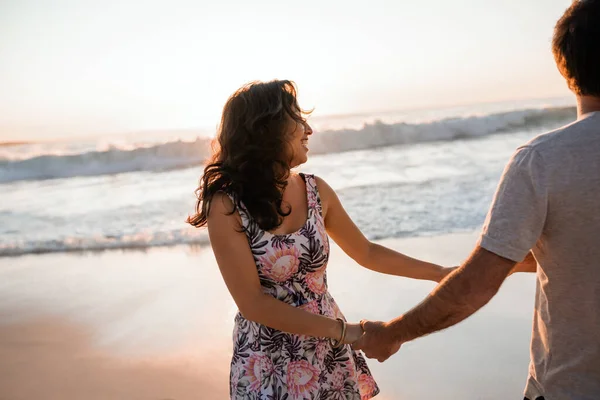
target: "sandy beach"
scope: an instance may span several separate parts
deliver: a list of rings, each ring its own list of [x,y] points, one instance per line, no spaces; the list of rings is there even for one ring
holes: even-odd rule
[[[225,399],[228,395],[227,385],[232,323],[236,308],[223,283],[210,248],[182,246],[141,251],[112,251],[97,253],[66,253],[0,258],[0,400],[140,399]],[[474,317],[448,330],[405,345],[400,352],[383,365],[371,360],[369,364],[381,388],[379,399],[520,399],[527,372],[535,284],[534,275],[520,274],[509,278],[496,298]],[[349,320],[393,318],[417,303],[433,288],[435,284],[376,274],[359,267],[334,246],[328,269],[330,289]],[[477,234],[468,233],[433,237],[388,240],[381,242],[413,256],[448,265],[460,263],[474,246]]]

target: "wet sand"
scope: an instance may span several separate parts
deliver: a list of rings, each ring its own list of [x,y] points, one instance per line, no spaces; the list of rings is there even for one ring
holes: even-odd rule
[[[232,323],[236,308],[223,283],[210,249],[183,246],[142,251],[114,251],[97,253],[50,254],[0,259],[0,400],[142,399],[171,400],[228,398],[227,389]],[[520,274],[509,278],[496,298],[474,317],[446,331],[404,345],[399,353],[383,364],[370,360],[369,365],[382,390],[377,399],[498,399],[521,398],[527,370],[535,278],[531,275]],[[393,318],[417,303],[433,288],[435,284],[376,274],[361,268],[334,246],[328,270],[330,290],[349,320]],[[455,265],[467,257],[476,240],[476,234],[456,234],[447,236],[388,240],[383,243],[413,256],[448,265]]]
[[[91,342],[89,335],[79,327],[55,319],[5,326],[0,333],[0,398],[15,400],[43,399],[48,400],[77,399],[97,400],[112,399],[176,399],[227,398],[227,380],[222,371],[202,370],[186,359],[128,360],[97,351]]]

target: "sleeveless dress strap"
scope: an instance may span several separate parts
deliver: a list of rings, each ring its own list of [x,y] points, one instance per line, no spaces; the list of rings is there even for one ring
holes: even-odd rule
[[[247,229],[249,228],[251,222],[251,218],[249,213],[245,207],[241,202],[238,204],[235,197],[232,193],[226,193],[226,195],[230,198],[232,202],[235,206],[236,210],[239,214],[242,222],[242,228]]]
[[[322,210],[322,205],[320,195],[319,193],[315,176],[312,174],[302,174],[305,180],[307,191],[308,206],[309,210],[316,210],[321,218],[323,217]]]

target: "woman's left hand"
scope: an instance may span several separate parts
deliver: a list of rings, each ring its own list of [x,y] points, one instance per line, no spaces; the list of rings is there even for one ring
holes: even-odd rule
[[[448,275],[458,268],[460,267],[458,266],[454,266],[456,267],[441,267],[438,279],[436,279],[436,282],[440,282]]]

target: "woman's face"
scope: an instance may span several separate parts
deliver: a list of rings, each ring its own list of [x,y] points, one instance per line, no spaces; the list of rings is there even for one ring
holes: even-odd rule
[[[305,163],[308,159],[308,155],[309,147],[308,148],[309,137],[313,132],[311,126],[306,122],[299,122],[289,117],[287,134],[290,139],[289,142],[289,148],[291,152],[291,163],[290,167],[293,168]]]

